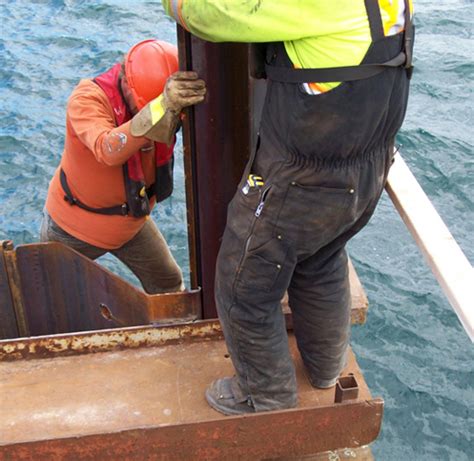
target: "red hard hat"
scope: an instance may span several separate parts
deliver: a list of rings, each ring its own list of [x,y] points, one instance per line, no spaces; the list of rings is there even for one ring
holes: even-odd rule
[[[143,41],[135,45],[130,49],[125,58],[125,76],[138,110],[142,109],[145,105],[162,93],[167,79],[170,75],[178,70],[178,55],[177,48],[172,44],[162,41],[152,39]]]

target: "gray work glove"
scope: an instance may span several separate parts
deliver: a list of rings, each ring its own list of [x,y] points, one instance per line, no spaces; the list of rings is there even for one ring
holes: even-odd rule
[[[173,141],[177,125],[179,121],[179,115],[183,108],[189,106],[202,102],[204,99],[206,92],[205,82],[198,78],[197,72],[187,71],[177,71],[168,78],[163,93],[148,104],[133,117],[130,128],[130,131],[133,136],[143,136],[154,141],[169,144]]]
[[[164,104],[166,109],[179,114],[183,108],[202,102],[206,93],[205,81],[199,78],[197,73],[192,71],[178,71],[171,75],[167,80],[163,94],[164,98]]]

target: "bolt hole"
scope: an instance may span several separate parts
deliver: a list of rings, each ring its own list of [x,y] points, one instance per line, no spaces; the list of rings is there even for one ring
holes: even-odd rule
[[[224,354],[225,359],[226,358],[230,358],[230,355],[228,354]]]
[[[113,316],[109,308],[105,304],[101,303],[99,306],[100,312],[103,318],[104,318],[107,320],[111,321],[113,320]]]

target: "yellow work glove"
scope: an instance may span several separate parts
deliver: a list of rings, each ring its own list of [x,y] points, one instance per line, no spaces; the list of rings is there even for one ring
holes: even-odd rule
[[[154,141],[165,143],[169,145],[173,139],[179,119],[179,114],[183,108],[189,106],[202,102],[205,96],[206,90],[205,84],[203,80],[198,78],[197,72],[185,71],[177,71],[168,78],[163,93],[148,104],[133,117],[131,122],[130,131],[133,136],[143,136]]]

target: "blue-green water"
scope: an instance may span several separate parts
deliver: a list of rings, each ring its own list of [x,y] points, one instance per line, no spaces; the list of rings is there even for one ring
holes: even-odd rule
[[[367,325],[353,329],[353,346],[373,394],[385,398],[385,412],[382,433],[372,447],[376,458],[382,460],[474,460],[472,436],[474,432],[474,349],[388,198],[384,196],[370,225],[350,243],[350,252],[369,297],[370,307]],[[0,6],[0,239],[9,238],[18,244],[36,241],[48,183],[58,163],[62,149],[66,99],[80,78],[95,75],[120,59],[123,53],[135,42],[154,36],[176,42],[174,24],[164,17],[160,2],[143,1],[4,0]],[[452,0],[419,0],[416,4],[417,19],[416,66],[407,118],[398,140],[407,162],[472,263],[474,258],[473,153],[473,25],[474,9],[472,1]],[[186,271],[188,267],[182,166],[178,161],[176,191],[173,197],[155,211],[154,215],[180,264]],[[127,277],[128,273],[111,258],[105,257],[104,264]]]

